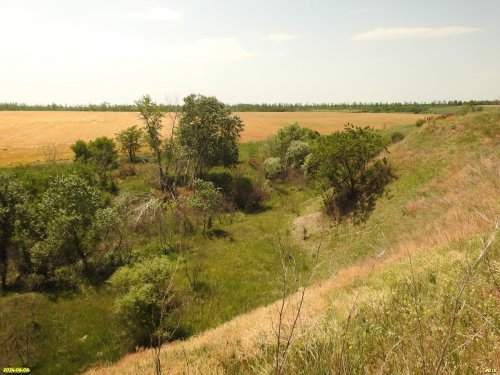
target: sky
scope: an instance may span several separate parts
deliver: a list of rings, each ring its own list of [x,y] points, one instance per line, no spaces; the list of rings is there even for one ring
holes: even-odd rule
[[[500,0],[419,0],[342,1],[332,0],[86,0],[0,0],[0,102],[79,104],[98,103],[129,104],[147,93],[161,103],[182,103],[182,98],[191,93],[215,96],[225,103],[322,103],[500,99]]]

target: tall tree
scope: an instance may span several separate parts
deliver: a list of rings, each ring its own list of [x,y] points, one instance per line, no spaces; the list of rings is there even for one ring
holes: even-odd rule
[[[194,163],[193,173],[193,177],[200,176],[202,172],[215,165],[231,166],[237,163],[238,159],[238,148],[237,144],[240,134],[243,129],[243,124],[240,118],[231,114],[230,108],[215,98],[192,94],[184,98],[184,102],[177,132],[178,141],[192,159]]]
[[[129,159],[131,162],[135,160],[137,151],[141,148],[141,139],[143,135],[142,130],[137,128],[137,126],[132,126],[116,134],[116,138],[120,145],[121,150],[128,155]]]
[[[161,132],[163,127],[162,120],[164,114],[160,106],[153,101],[149,95],[145,95],[139,100],[134,103],[138,106],[139,118],[143,121],[146,140],[150,148],[154,153],[159,170],[160,185],[164,187],[165,181],[162,165],[162,139]]]
[[[15,181],[1,173],[0,174],[0,267],[1,287],[4,291],[6,287],[7,272],[8,264],[8,255],[11,248],[16,230],[16,225],[21,207],[25,199],[22,189]]]

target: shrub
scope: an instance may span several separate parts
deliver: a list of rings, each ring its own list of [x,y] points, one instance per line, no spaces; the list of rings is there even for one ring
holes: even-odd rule
[[[325,211],[328,215],[337,219],[341,219],[346,215],[351,214],[357,222],[365,220],[370,212],[374,209],[376,200],[384,191],[387,184],[396,177],[393,170],[386,158],[384,158],[376,161],[366,169],[366,171],[360,179],[356,186],[356,191],[354,199],[351,193],[348,190],[338,191],[331,189],[326,192],[323,197],[323,202]]]
[[[138,345],[145,346],[150,344],[150,333],[155,332],[159,325],[169,327],[169,315],[163,316],[165,321],[160,322],[164,293],[167,293],[164,311],[171,312],[179,303],[174,297],[173,291],[168,291],[168,286],[172,279],[173,267],[167,256],[160,256],[142,261],[131,266],[122,267],[110,277],[110,282],[120,295],[115,301],[115,312],[133,346]]]
[[[282,173],[283,169],[281,162],[281,159],[278,157],[269,157],[271,158],[267,158],[264,162],[264,169],[266,178],[270,179],[274,179],[276,178]]]
[[[393,134],[392,132],[391,139],[392,143],[397,143],[401,141],[405,138],[404,134],[400,132],[394,132]]]
[[[309,143],[314,140],[320,137],[319,133],[310,129],[302,127],[296,122],[278,130],[277,134],[272,136],[267,139],[264,145],[264,152],[267,157],[278,157],[284,160],[286,159],[288,150],[293,141],[301,141]]]
[[[357,186],[365,173],[370,161],[386,148],[386,142],[381,135],[371,128],[365,127],[366,128],[357,127],[347,124],[344,132],[337,132],[325,137],[320,140],[316,149],[313,154],[319,165],[316,173],[319,178],[324,178],[329,181],[330,186],[334,188],[336,192],[348,192],[354,199],[356,195]]]
[[[144,135],[142,130],[137,128],[137,126],[132,126],[116,134],[116,138],[120,145],[121,151],[127,154],[130,162],[134,161],[136,158],[136,154],[139,150],[141,146],[141,139]]]
[[[203,219],[203,234],[205,234],[207,227],[210,228],[211,217],[215,214],[221,211],[223,199],[220,189],[216,188],[212,182],[196,178],[193,182],[195,193],[193,197],[189,198],[188,202],[188,206],[195,210]]]
[[[457,111],[457,114],[460,115],[465,115],[469,113],[479,112],[483,111],[483,107],[481,106],[476,105],[472,102],[471,102],[463,104]]]
[[[75,155],[74,157],[74,161],[78,161],[86,163],[90,158],[91,156],[90,149],[89,151],[88,145],[85,141],[81,140],[77,140],[75,143],[70,146]]]
[[[269,197],[269,193],[264,187],[260,186],[254,187],[250,180],[247,178],[238,178],[240,179],[235,179],[235,183],[233,191],[233,200],[236,207],[243,210],[248,211],[253,211],[257,210],[261,207],[263,202]]]
[[[307,176],[312,175],[316,172],[319,162],[314,156],[314,154],[310,153],[305,157],[303,164],[301,168],[305,175]]]
[[[290,144],[286,152],[286,159],[289,164],[295,167],[301,167],[306,157],[309,153],[310,147],[309,143],[299,140],[293,140]]]
[[[424,125],[425,124],[425,120],[424,119],[421,119],[417,120],[415,124],[417,126],[415,127],[420,127]]]

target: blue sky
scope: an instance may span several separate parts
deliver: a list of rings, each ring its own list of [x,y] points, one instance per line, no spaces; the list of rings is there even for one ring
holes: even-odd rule
[[[0,70],[0,102],[9,102],[78,104],[107,102],[128,104],[147,92],[160,102],[180,102],[184,96],[192,92],[216,96],[225,102],[310,102],[422,101],[464,99],[500,99],[500,0],[454,1],[383,1],[269,0],[265,1],[211,0],[170,1],[154,0],[91,0],[81,1],[31,0],[0,0]]]

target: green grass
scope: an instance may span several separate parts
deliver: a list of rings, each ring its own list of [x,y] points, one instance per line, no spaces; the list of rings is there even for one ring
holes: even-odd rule
[[[489,262],[500,259],[500,248],[498,238],[488,249],[487,258],[483,257],[476,267],[472,267],[484,245],[484,240],[492,235],[491,230],[441,248],[431,253],[421,252],[389,267],[383,271],[363,279],[351,286],[331,295],[331,307],[320,322],[303,334],[292,346],[285,369],[286,374],[324,374],[345,373],[354,374],[377,373],[385,374],[404,373],[434,373],[438,368],[442,352],[444,356],[440,373],[483,373],[488,369],[498,366],[498,347],[500,316],[500,304],[497,296],[498,288],[493,281]],[[229,356],[221,365],[229,369],[228,373],[249,374],[267,372],[273,368],[275,347],[272,343],[262,343],[258,349],[250,355]],[[460,296],[459,308],[455,311],[455,299],[463,285],[465,290]],[[352,301],[344,305],[334,303],[338,301]],[[347,316],[351,310],[350,324],[347,325]],[[450,332],[453,316],[457,319]]]
[[[194,333],[217,326],[235,316],[275,300],[279,294],[279,281],[276,276],[280,268],[280,262],[278,242],[279,238],[286,243],[286,250],[301,262],[307,263],[302,252],[297,246],[291,245],[287,239],[290,235],[286,233],[284,223],[290,223],[297,215],[298,209],[310,195],[309,191],[283,187],[283,192],[274,193],[263,212],[252,214],[238,213],[231,224],[215,225],[215,227],[227,231],[233,240],[225,239],[213,239],[208,241],[201,239],[195,240],[193,244],[198,250],[193,256],[202,256],[205,262],[199,279],[208,287],[207,296],[200,296],[202,303],[187,304],[181,315],[186,316],[183,320],[187,330]]]
[[[193,295],[189,290],[189,283],[181,267],[177,275],[180,293],[186,296],[186,301],[179,311],[182,317],[179,330],[185,334],[196,334],[230,319],[235,316],[272,301],[278,297],[278,284],[275,276],[280,264],[277,246],[278,236],[285,236],[284,223],[290,222],[297,214],[300,207],[312,194],[310,190],[282,185],[272,193],[263,210],[255,213],[238,212],[230,219],[224,219],[222,225],[214,218],[214,227],[228,232],[233,239],[206,239],[199,231],[187,240],[194,249],[193,256],[203,258],[202,270],[199,279],[205,286],[202,291]],[[17,319],[14,311],[21,310],[27,315],[29,304],[22,302],[34,296],[38,305],[36,318],[38,339],[34,343],[36,360],[33,373],[46,374],[75,373],[98,361],[114,361],[126,352],[127,344],[120,339],[120,329],[113,321],[113,310],[114,298],[110,288],[104,287],[97,289],[90,288],[73,294],[60,295],[55,292],[16,294],[1,297],[0,312],[6,320],[24,324],[28,318]],[[136,168],[139,175],[118,180],[120,189],[136,196],[155,192],[147,182],[154,172],[153,168],[138,164]],[[159,240],[145,236],[126,236],[125,240],[135,243],[134,248],[149,247],[154,251],[161,246]],[[302,251],[297,247],[287,245],[287,250],[300,260]],[[7,339],[0,334],[0,342]],[[87,334],[85,342],[79,340]],[[5,360],[0,354],[0,359]]]
[[[251,157],[255,157],[260,155],[260,150],[264,142],[262,141],[255,141],[253,142],[249,142],[240,144],[239,147],[239,157],[240,161],[244,162],[248,162],[249,161]]]
[[[27,341],[26,328],[32,318],[32,310],[34,319],[31,347],[33,361],[28,362],[33,374],[73,374],[97,361],[111,361],[117,359],[126,352],[125,346],[121,343],[117,334],[118,330],[113,320],[112,311],[113,297],[107,289],[99,290],[87,289],[76,294],[59,295],[55,293],[35,293],[11,294],[5,297],[1,297],[0,314],[3,321],[8,323],[9,328],[0,331],[0,342],[7,340],[11,353],[4,351],[0,357],[0,367],[22,365],[19,359],[19,350],[15,349],[14,336],[25,348]]]
[[[273,301],[279,297],[279,284],[276,276],[279,270],[278,238],[283,239],[287,250],[298,260],[300,272],[307,272],[310,262],[310,250],[292,243],[290,231],[292,221],[298,216],[320,208],[320,199],[315,192],[307,188],[277,184],[271,187],[272,192],[264,210],[252,214],[239,212],[219,223],[217,219],[213,219],[214,229],[224,230],[232,238],[207,239],[198,232],[187,240],[193,249],[193,257],[202,265],[198,280],[205,286],[199,293],[189,292],[189,284],[181,265],[177,278],[180,290],[186,297],[186,302],[180,309],[182,332],[194,334],[218,325],[237,315]],[[498,114],[485,113],[425,125],[419,129],[414,126],[401,126],[382,131],[388,138],[393,131],[401,131],[407,137],[390,149],[389,160],[398,157],[395,167],[398,178],[390,184],[366,222],[359,225],[345,222],[335,227],[326,238],[321,264],[315,280],[326,278],[342,267],[376,254],[406,240],[412,240],[440,215],[441,206],[412,214],[405,211],[405,205],[419,199],[444,194],[436,184],[446,177],[451,164],[479,156],[484,157],[495,152],[490,143],[482,141],[487,137],[494,139],[498,134]],[[113,322],[113,309],[114,297],[109,287],[89,288],[72,295],[59,295],[52,293],[9,294],[0,298],[0,315],[7,321],[22,325],[29,320],[29,301],[33,296],[39,305],[36,317],[37,329],[35,374],[75,373],[98,361],[114,361],[125,352],[126,346],[120,335],[120,329]],[[135,164],[138,175],[118,180],[120,191],[136,196],[156,194],[151,184],[155,179],[156,168],[146,164]],[[255,177],[257,172],[244,163],[260,153],[260,141],[240,145],[240,173]],[[161,244],[158,239],[133,234],[127,238],[136,252],[148,247],[154,251]],[[67,170],[71,165],[49,167],[26,171],[34,175],[52,176]],[[6,359],[0,349],[0,366]],[[0,343],[8,337],[0,331]],[[390,315],[396,325],[397,315]]]
[[[351,286],[332,292],[330,309],[321,320],[299,337],[292,347],[284,374],[379,373],[433,373],[439,366],[442,350],[445,356],[439,373],[483,373],[488,369],[498,369],[500,312],[498,281],[500,249],[498,236],[476,268],[471,268],[488,238],[492,235],[492,221],[498,220],[498,176],[495,166],[499,159],[500,113],[484,112],[427,124],[420,128],[404,127],[397,129],[406,133],[405,140],[392,147],[388,158],[397,159],[396,169],[398,178],[390,184],[385,195],[378,200],[375,209],[366,222],[359,226],[344,222],[331,231],[320,278],[358,260],[383,253],[387,256],[399,246],[424,247],[410,257],[396,262],[383,271],[367,277],[360,276]],[[222,356],[220,366],[232,374],[271,373],[274,367],[276,345],[265,340],[249,350],[249,355],[235,347]],[[489,229],[465,237],[459,233],[468,229],[476,219]],[[454,312],[455,298],[467,276],[471,277],[460,300],[458,312]],[[444,347],[454,314],[457,318],[448,345]],[[453,237],[459,237],[443,246],[432,245]],[[317,197],[308,202],[317,205]]]

